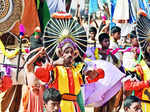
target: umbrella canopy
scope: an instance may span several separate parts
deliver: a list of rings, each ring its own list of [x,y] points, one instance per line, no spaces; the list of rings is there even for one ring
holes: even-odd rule
[[[143,54],[145,50],[148,45],[148,41],[150,40],[150,20],[148,16],[144,15],[140,15],[137,21],[137,35],[140,47],[141,47],[141,49],[143,52]]]
[[[62,41],[66,38],[69,38],[75,42],[80,53],[79,54],[80,59],[86,51],[87,42],[87,38],[86,33],[84,29],[77,21],[67,14],[65,13],[66,14],[61,14],[61,16],[60,17],[55,15],[54,17],[49,20],[46,27],[45,28],[43,38],[43,44],[49,57],[53,59],[55,59],[57,57],[56,54],[56,49],[61,41]]]
[[[0,27],[0,34],[6,33],[6,32],[10,31],[17,20],[20,20],[23,10],[23,1],[21,0],[0,0],[0,26],[4,26],[2,27]]]

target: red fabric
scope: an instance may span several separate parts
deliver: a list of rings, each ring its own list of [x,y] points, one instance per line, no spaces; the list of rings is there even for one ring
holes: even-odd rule
[[[86,78],[88,82],[88,83],[92,83],[98,81],[100,79],[104,78],[104,74],[105,74],[103,69],[98,69],[96,70],[98,74],[98,76],[92,80],[91,81],[90,77],[88,77]]]
[[[49,88],[53,88],[53,87],[58,90],[58,78],[59,74],[58,73],[58,69],[56,67],[56,78],[53,82],[48,85]]]
[[[140,82],[128,80],[126,82],[125,80],[125,85],[124,86],[126,90],[139,90],[144,88],[148,88],[150,86],[148,81],[138,81]]]
[[[68,81],[69,87],[69,93],[74,94],[75,92],[75,87],[74,80],[73,76],[72,69],[68,68],[67,71],[68,77],[68,79],[69,83]]]
[[[45,67],[40,67],[36,69],[35,76],[39,79],[44,82],[47,82],[47,84],[50,80],[50,72],[53,68],[53,66],[49,64]]]
[[[130,91],[135,90],[135,96],[140,97],[138,98],[142,98],[142,90],[145,88],[149,88],[150,86],[149,82],[147,81],[140,81],[140,82],[128,80],[126,82],[125,80],[124,86],[125,90]]]
[[[75,106],[76,110],[76,112],[81,112],[80,108],[77,102],[73,102]]]
[[[8,89],[12,86],[12,82],[11,77],[5,76],[1,79],[2,81],[2,87],[0,89],[2,92],[6,91]]]

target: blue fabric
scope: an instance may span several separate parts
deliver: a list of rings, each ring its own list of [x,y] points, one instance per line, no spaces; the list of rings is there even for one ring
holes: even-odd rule
[[[136,20],[136,18],[133,13],[132,8],[131,2],[132,1],[128,0],[129,6],[129,22],[130,24],[135,22]]]
[[[149,0],[145,0],[146,2],[146,6],[148,15],[150,15],[150,7]]]
[[[146,11],[143,0],[138,0],[139,6],[139,7],[145,11]]]
[[[111,21],[110,25],[110,29],[114,26],[115,26],[117,25],[113,22],[112,21],[113,17],[116,4],[116,0],[110,0],[111,4],[111,10],[110,21]]]
[[[89,14],[91,14],[99,10],[98,5],[98,1],[96,0],[89,0]]]
[[[110,19],[114,18],[113,17],[116,4],[116,0],[110,0],[111,4],[111,15]]]
[[[66,9],[65,4],[65,0],[46,0],[49,10],[50,14],[52,14],[59,11],[63,11],[66,12],[66,11],[65,7]]]

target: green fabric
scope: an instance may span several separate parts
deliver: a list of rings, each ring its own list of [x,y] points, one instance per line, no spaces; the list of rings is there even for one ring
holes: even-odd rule
[[[82,92],[80,90],[80,92],[77,96],[77,101],[79,105],[81,112],[85,112],[85,110],[83,100]]]
[[[39,9],[40,4],[40,0],[37,0],[37,9]]]
[[[140,47],[140,53],[138,57],[138,65],[140,63],[142,56],[142,51]]]
[[[135,96],[135,91],[133,89],[132,94],[132,96]]]
[[[40,3],[38,12],[40,21],[41,29],[42,33],[44,31],[45,25],[46,27],[48,20],[49,22],[50,16],[49,8],[48,8],[46,0],[43,1],[45,2],[41,3]]]

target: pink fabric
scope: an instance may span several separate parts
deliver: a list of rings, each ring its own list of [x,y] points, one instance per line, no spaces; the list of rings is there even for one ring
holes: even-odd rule
[[[36,95],[31,89],[29,97],[28,110],[27,108],[28,111],[26,112],[43,112],[43,103],[44,105],[43,98],[43,91],[44,90],[40,89],[39,95]]]

